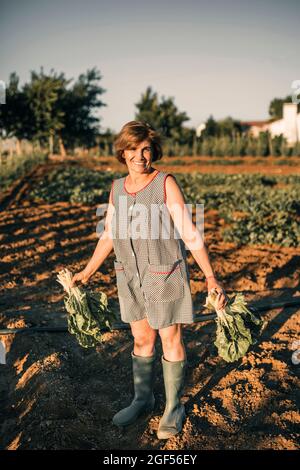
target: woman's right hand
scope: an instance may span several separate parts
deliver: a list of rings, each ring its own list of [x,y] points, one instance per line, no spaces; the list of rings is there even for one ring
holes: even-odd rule
[[[75,287],[76,282],[80,282],[83,284],[87,284],[91,276],[91,274],[89,274],[85,269],[75,274],[74,275],[72,278],[72,283],[71,287]]]

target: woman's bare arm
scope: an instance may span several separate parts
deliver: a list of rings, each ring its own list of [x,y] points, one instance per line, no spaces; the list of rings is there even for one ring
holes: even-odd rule
[[[166,181],[166,204],[175,225],[182,239],[187,247],[191,252],[195,260],[206,277],[208,290],[215,286],[220,293],[221,301],[220,308],[222,308],[226,303],[226,296],[221,294],[223,288],[217,280],[202,236],[196,225],[193,223],[191,215],[187,206],[186,208],[184,197],[181,190],[176,181],[172,176],[167,176]]]
[[[92,256],[85,268],[80,272],[75,274],[72,280],[73,284],[77,281],[81,281],[84,283],[88,282],[89,278],[96,272],[108,256],[113,249],[112,232],[112,219],[114,211],[115,210],[113,205],[112,198],[112,190],[110,193],[108,207],[104,225],[104,229],[97,243],[96,247]]]

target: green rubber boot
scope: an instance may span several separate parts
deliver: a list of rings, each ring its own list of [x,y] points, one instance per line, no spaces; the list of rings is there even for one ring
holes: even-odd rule
[[[126,426],[136,421],[137,418],[142,414],[153,410],[155,403],[155,398],[153,394],[154,372],[154,366],[156,354],[148,357],[136,356],[132,350],[131,354],[132,360],[133,378],[135,394],[132,403],[127,407],[121,410],[113,417],[112,422],[118,426]]]
[[[183,422],[186,417],[185,409],[184,405],[179,401],[182,394],[184,384],[185,372],[187,364],[187,360],[177,361],[166,361],[162,354],[161,360],[162,360],[164,383],[165,386],[166,402],[164,413],[160,421],[157,433],[158,439],[167,439],[179,433],[182,429]]]

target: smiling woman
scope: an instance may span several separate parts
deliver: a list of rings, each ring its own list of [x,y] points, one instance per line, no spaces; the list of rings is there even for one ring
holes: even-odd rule
[[[143,413],[153,409],[155,402],[153,392],[155,353],[155,345],[158,333],[161,339],[163,352],[161,357],[166,397],[166,407],[158,428],[157,435],[159,439],[166,439],[180,432],[185,418],[185,408],[181,401],[187,364],[187,360],[183,339],[182,324],[190,324],[194,322],[194,313],[186,251],[187,236],[182,237],[175,221],[183,219],[185,203],[182,192],[174,177],[153,167],[152,163],[162,158],[161,136],[147,123],[139,121],[131,121],[123,126],[115,141],[115,150],[118,160],[127,166],[128,174],[113,181],[106,224],[108,232],[113,225],[113,237],[105,242],[100,240],[98,249],[87,267],[83,276],[89,278],[113,248],[116,256],[114,262],[121,317],[124,322],[130,323],[134,344],[131,354],[135,394],[131,404],[114,415],[113,423],[121,427],[133,423]],[[214,286],[219,289],[221,302],[225,301],[221,286],[217,283],[204,246],[200,239],[192,253],[210,283],[209,288]],[[179,207],[179,218],[175,217],[171,208],[173,204]],[[135,215],[141,211],[149,216],[141,220]],[[153,227],[152,211],[155,211],[158,223]],[[168,230],[164,229],[168,214]],[[110,208],[114,209],[112,218]],[[194,227],[190,224],[190,232]]]
[[[133,157],[136,164],[141,164],[145,163],[143,162],[138,161],[138,158],[134,158],[136,154],[136,152],[140,150],[141,157],[144,159],[149,159],[151,155],[151,145],[148,144],[148,141],[144,141],[146,142],[142,142],[137,148],[135,147],[131,149],[127,149],[126,151],[129,158]]]
[[[162,158],[161,136],[147,123],[143,121],[131,121],[124,125],[117,137],[114,145],[117,158],[122,163],[127,165],[129,174],[126,178],[126,183],[127,193],[134,194],[144,187],[152,179],[155,169],[151,167],[152,163]]]
[[[154,162],[161,159],[162,157],[161,136],[147,123],[143,121],[131,121],[123,126],[115,141],[114,145],[117,158],[122,164],[127,164],[124,154],[125,149],[127,155],[130,159],[134,158],[136,150],[145,160],[149,161],[151,155],[152,156],[151,160]]]

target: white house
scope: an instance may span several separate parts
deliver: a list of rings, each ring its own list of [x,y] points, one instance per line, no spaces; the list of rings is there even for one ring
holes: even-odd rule
[[[259,133],[268,130],[272,136],[272,137],[278,135],[282,134],[286,138],[288,143],[292,145],[300,141],[300,113],[297,113],[297,104],[293,103],[284,103],[283,108],[283,118],[278,120],[271,119],[262,121],[241,121],[242,129],[251,133],[254,137],[258,137]],[[196,129],[196,134],[199,138],[205,127],[205,123],[201,123]]]
[[[272,136],[283,134],[289,144],[294,144],[300,140],[300,113],[297,113],[297,104],[293,103],[284,103],[283,108],[283,118],[278,120],[258,121],[245,121],[240,123],[254,136],[257,137],[260,132],[268,130]]]

